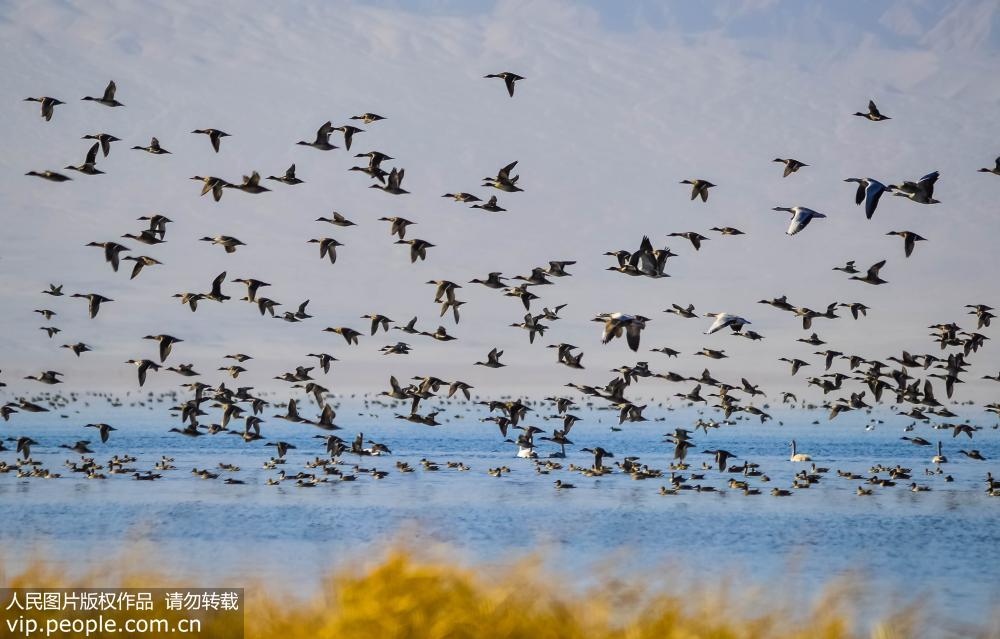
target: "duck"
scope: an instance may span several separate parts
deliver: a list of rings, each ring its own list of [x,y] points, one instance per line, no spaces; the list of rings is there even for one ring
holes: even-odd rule
[[[55,98],[44,96],[42,97],[30,97],[23,99],[26,101],[38,102],[41,106],[41,117],[47,121],[51,121],[54,114],[54,107],[65,103]]]
[[[307,241],[309,243],[319,244],[320,250],[320,259],[328,258],[331,264],[335,264],[337,259],[336,248],[344,245],[335,239],[327,237],[323,237],[321,238],[314,238]]]
[[[991,173],[996,175],[1000,175],[1000,155],[995,160],[995,165],[991,168],[986,168],[986,167],[978,169],[978,172]]]
[[[137,366],[138,379],[140,388],[144,385],[149,370],[159,371],[161,367],[151,360],[147,359],[136,360],[134,359],[129,359],[125,363]]]
[[[296,165],[292,164],[286,171],[284,175],[279,177],[277,176],[268,176],[266,179],[278,181],[288,185],[297,185],[305,182],[304,181],[296,177]]]
[[[906,259],[910,257],[917,241],[925,241],[927,239],[914,232],[910,231],[891,231],[885,234],[888,236],[897,236],[903,238],[904,242],[904,251]]]
[[[229,254],[235,253],[238,247],[243,246],[247,246],[241,241],[234,237],[223,235],[219,235],[212,237],[207,236],[200,238],[200,241],[204,241],[209,242],[214,245],[218,245],[224,248],[225,252]]]
[[[435,245],[425,240],[419,239],[412,239],[408,240],[400,239],[395,242],[395,244],[406,244],[410,245],[409,255],[410,254],[411,263],[415,263],[418,259],[422,261],[426,259],[426,250],[435,246]]]
[[[359,120],[368,125],[373,123],[379,121],[386,119],[386,118],[380,115],[373,113],[367,112],[356,116],[352,116],[348,119],[355,120]]]
[[[880,270],[885,266],[887,260],[882,260],[870,266],[865,275],[860,277],[855,274],[848,279],[860,281],[872,285],[880,285],[888,283],[888,281],[881,278],[879,275]]]
[[[73,344],[65,344],[60,347],[70,349],[78,358],[82,353],[92,351],[91,347],[86,344],[82,342],[80,342]]]
[[[226,188],[231,188],[254,194],[268,192],[271,190],[259,184],[261,178],[257,171],[253,171],[250,176],[242,175],[242,181],[239,185],[228,183],[223,186]]]
[[[329,142],[329,138],[333,130],[333,126],[331,121],[327,121],[318,128],[316,135],[315,140],[311,142],[305,141],[299,141],[295,144],[312,147],[318,150],[327,151],[339,148]]]
[[[317,222],[325,222],[336,226],[345,227],[355,226],[356,224],[352,221],[348,219],[340,213],[336,211],[332,211],[332,218],[321,217],[316,219]]]
[[[852,115],[856,116],[863,117],[872,121],[884,121],[892,118],[881,114],[874,101],[870,100],[868,104],[868,112],[857,112]]]
[[[410,192],[401,188],[401,184],[403,180],[405,170],[393,168],[388,175],[386,184],[382,185],[376,184],[370,185],[370,188],[375,188],[394,195],[407,194]]]
[[[688,232],[673,232],[666,235],[669,237],[681,237],[686,239],[691,242],[692,245],[696,251],[700,250],[701,243],[710,239],[696,232]]]
[[[106,443],[110,437],[110,433],[118,430],[106,423],[91,423],[85,425],[85,427],[97,429],[99,431],[101,442]]]
[[[786,178],[793,173],[797,172],[801,168],[809,166],[809,165],[797,160],[790,158],[784,159],[780,158],[776,158],[772,161],[785,164],[783,175]]]
[[[58,183],[61,182],[71,181],[73,179],[58,172],[50,170],[37,171],[31,170],[24,174],[27,176],[37,177],[45,180]]]
[[[165,334],[160,334],[158,335],[147,335],[142,339],[157,341],[159,345],[159,353],[160,361],[164,362],[171,352],[173,345],[184,341],[184,340]]]
[[[483,177],[484,187],[489,186],[505,192],[517,192],[524,191],[516,184],[519,179],[519,175],[510,178],[510,174],[519,162],[517,160],[506,165],[500,169],[495,177]]]
[[[89,149],[84,162],[80,165],[75,166],[71,165],[66,166],[65,169],[72,170],[88,175],[95,175],[104,174],[104,172],[96,168],[96,160],[97,154],[100,144],[96,141]]]
[[[602,340],[603,345],[609,343],[612,339],[625,336],[628,346],[633,352],[637,352],[639,347],[641,332],[646,326],[650,319],[641,315],[631,315],[619,312],[604,313],[595,317],[592,321],[603,323]]]
[[[503,351],[495,347],[488,353],[486,362],[478,361],[474,364],[490,368],[498,368],[507,366],[499,361],[500,357],[503,355]]]
[[[108,133],[98,133],[96,134],[89,134],[85,135],[80,139],[91,140],[96,140],[100,145],[104,157],[108,157],[110,150],[110,144],[113,142],[122,141],[118,138]]]
[[[220,149],[221,138],[230,136],[231,135],[219,129],[211,128],[207,128],[205,129],[197,129],[190,132],[193,134],[202,134],[208,136],[213,149],[215,153],[218,153]]]
[[[109,107],[119,107],[124,106],[124,104],[115,99],[116,89],[116,84],[112,79],[106,87],[102,97],[98,98],[90,96],[86,96],[81,99],[84,101],[90,101]]]
[[[792,213],[792,217],[788,228],[786,234],[790,236],[798,233],[807,227],[814,218],[825,218],[826,215],[805,207],[796,206],[794,207],[775,207],[771,210],[782,212]]]
[[[390,222],[390,235],[396,235],[401,240],[405,239],[406,230],[409,225],[415,224],[416,223],[402,217],[396,216],[389,217],[383,217],[379,218],[379,221]]]
[[[157,155],[162,154],[170,154],[170,151],[162,148],[159,141],[156,137],[152,137],[149,146],[144,147],[140,146],[136,146],[130,147],[134,150],[142,150],[148,153]]]
[[[484,78],[497,78],[502,79],[505,83],[508,93],[511,98],[514,96],[515,82],[525,79],[523,76],[510,72],[505,71],[500,73],[493,73],[485,75]]]
[[[706,180],[700,179],[686,179],[680,182],[680,184],[684,184],[691,185],[691,199],[692,201],[699,197],[700,197],[703,202],[707,202],[708,196],[708,190],[716,185]]]
[[[119,265],[120,253],[131,250],[127,247],[111,240],[106,242],[90,242],[85,246],[92,247],[103,248],[105,260],[111,265],[113,271],[118,272]]]
[[[144,267],[158,265],[163,263],[149,256],[127,256],[122,258],[124,260],[134,261],[134,265],[131,273],[130,280],[136,278],[143,269]]]
[[[214,200],[217,202],[221,200],[225,188],[232,186],[229,182],[221,178],[214,176],[199,176],[195,175],[189,179],[203,182],[203,187],[200,195],[203,196],[208,192],[212,192]]]
[[[471,208],[475,208],[490,212],[504,212],[508,209],[503,208],[498,205],[498,197],[494,195],[489,198],[487,202],[483,204],[474,204],[469,207]]]
[[[344,338],[348,345],[358,345],[359,343],[358,338],[362,335],[359,331],[346,327],[330,327],[323,329],[325,332],[330,332],[339,334]]]
[[[97,318],[96,317],[102,304],[115,301],[96,293],[83,294],[75,293],[70,297],[85,299],[88,301],[88,305],[89,315],[91,319]]]

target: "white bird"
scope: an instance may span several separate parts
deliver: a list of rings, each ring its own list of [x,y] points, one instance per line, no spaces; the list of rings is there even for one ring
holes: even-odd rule
[[[795,440],[791,440],[792,453],[789,461],[796,462],[806,462],[811,461],[811,457],[807,454],[803,453],[796,453],[796,444]]]
[[[788,230],[785,232],[789,235],[794,235],[803,230],[810,222],[814,218],[825,218],[825,215],[805,207],[796,206],[791,208],[785,207],[776,207],[772,210],[792,213],[792,218]]]
[[[708,330],[703,334],[712,334],[727,327],[732,328],[734,332],[739,332],[745,324],[753,323],[741,317],[727,313],[706,313],[705,317],[714,317],[715,320]]]

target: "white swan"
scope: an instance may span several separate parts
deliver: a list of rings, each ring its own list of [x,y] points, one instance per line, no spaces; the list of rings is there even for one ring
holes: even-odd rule
[[[807,454],[803,453],[796,453],[796,444],[795,440],[791,440],[792,453],[789,461],[796,462],[807,462],[811,461],[811,457]]]

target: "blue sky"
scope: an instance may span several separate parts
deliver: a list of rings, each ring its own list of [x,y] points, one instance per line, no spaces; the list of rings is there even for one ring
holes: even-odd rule
[[[821,310],[831,301],[863,301],[874,309],[866,320],[817,321],[816,330],[834,349],[877,357],[936,349],[924,327],[945,320],[970,325],[963,304],[1000,302],[983,260],[996,249],[1000,178],[974,172],[1000,154],[997,4],[990,2],[772,2],[669,3],[457,2],[296,3],[219,2],[207,13],[197,3],[67,2],[0,3],[3,133],[9,151],[0,158],[0,203],[6,219],[0,246],[0,290],[7,301],[0,364],[13,392],[35,388],[14,380],[42,369],[64,370],[73,388],[133,388],[134,372],[123,360],[154,355],[147,333],[170,333],[182,339],[168,363],[192,362],[210,384],[224,354],[241,350],[257,357],[241,383],[274,387],[273,376],[307,362],[306,353],[327,350],[343,360],[323,383],[334,390],[381,390],[389,373],[465,379],[487,394],[557,389],[566,382],[604,383],[615,366],[647,359],[653,368],[697,375],[707,363],[718,377],[758,379],[768,391],[803,389],[777,357],[813,358],[796,319],[755,302],[786,293],[792,302]],[[538,290],[542,305],[569,304],[540,345],[509,326],[525,314],[517,301],[473,285],[463,285],[463,322],[439,321],[428,279],[466,281],[495,270],[522,275],[551,259],[575,259],[574,276]],[[366,110],[389,117],[356,137],[352,151],[382,150],[406,170],[407,196],[395,197],[370,189],[343,148],[326,154],[294,145],[330,118],[337,125]],[[309,297],[314,320],[294,325],[263,318],[244,303],[205,304],[193,315],[169,295],[203,289],[222,271],[272,282],[269,294],[290,309]],[[160,211],[175,220],[162,247],[131,247],[164,262],[130,282],[126,272],[113,273],[87,241],[115,239],[142,226],[134,218]],[[382,356],[377,348],[404,336],[366,338],[350,349],[325,326],[366,327],[360,316],[373,311],[404,322],[415,314],[426,331],[443,322],[460,340],[446,344],[405,335],[415,352],[408,357]],[[941,170],[937,206],[886,198],[871,223],[854,204],[846,177],[869,176],[894,182]],[[199,196],[191,175],[279,174],[294,161],[305,184],[255,196],[229,191],[219,204]],[[660,282],[610,273],[604,251],[635,248],[644,234],[678,253]],[[477,180],[516,158],[525,193],[499,194],[506,215],[479,214],[439,196],[454,189],[489,195]],[[80,163],[88,145],[79,137],[101,129],[123,138],[99,164],[108,174],[55,185],[24,177],[25,171]],[[702,336],[709,320],[683,320],[660,312],[674,302],[744,315],[767,339],[757,343],[722,335]],[[637,355],[618,342],[602,347],[593,314],[618,310],[653,317]],[[377,217],[399,214],[417,222],[407,234],[436,243],[426,262],[412,265]],[[865,266],[886,257],[889,285],[876,288],[848,281],[830,269],[850,258]],[[38,295],[50,281],[116,299],[92,322],[80,301]],[[828,215],[792,239],[783,234],[788,220],[771,207],[805,205]],[[995,398],[995,389],[973,379],[1000,369],[995,349],[986,348],[970,371],[966,397]],[[545,343],[568,341],[584,349],[584,372],[557,366]],[[78,101],[114,78],[126,108],[113,110]],[[335,266],[325,263],[305,240],[327,234],[346,244]],[[707,204],[691,203],[681,180],[697,176],[717,183]],[[232,256],[196,240],[216,233],[236,236],[249,245]],[[913,229],[928,238],[908,261],[890,230]],[[526,75],[513,100],[484,74],[504,70]],[[65,100],[49,124],[24,97],[45,94]],[[32,309],[52,308],[64,333],[48,341]],[[470,366],[495,345],[506,351],[507,368],[493,371]],[[894,119],[877,125],[851,116],[872,98]],[[218,155],[192,129],[211,126],[231,132]],[[713,237],[699,253],[666,233],[691,229]],[[312,221],[336,208],[359,225],[350,229],[329,228]],[[789,155],[812,165],[786,180],[771,159]],[[158,158],[128,149],[154,135],[174,154]],[[80,340],[96,348],[79,361],[57,345]],[[690,355],[701,347],[724,348],[731,358],[717,362]],[[163,372],[147,384],[153,390],[171,389],[182,379]],[[709,226],[741,227],[747,236],[720,239]],[[636,392],[664,396],[683,389],[646,383]],[[647,349],[667,345],[686,354],[668,362]]]

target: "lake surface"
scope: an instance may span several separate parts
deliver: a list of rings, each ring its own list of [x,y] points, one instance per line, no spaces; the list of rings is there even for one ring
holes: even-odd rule
[[[828,423],[825,413],[771,408],[775,419],[763,425],[753,419],[695,434],[687,472],[706,472],[700,484],[724,490],[723,494],[687,491],[671,497],[657,494],[666,479],[633,480],[623,472],[592,478],[566,470],[537,475],[532,461],[515,458],[516,447],[505,443],[494,424],[480,422],[484,407],[437,402],[450,421],[433,429],[393,418],[394,410],[345,399],[338,408],[339,435],[349,442],[358,431],[392,448],[393,456],[361,458],[360,465],[390,471],[382,481],[367,475],[306,489],[287,481],[276,487],[264,483],[278,472],[262,468],[276,449],[223,434],[190,439],[171,432],[164,407],[70,407],[58,413],[18,415],[2,427],[4,437],[28,434],[39,442],[31,456],[64,477],[51,480],[0,474],[1,541],[8,568],[14,568],[35,550],[43,551],[47,561],[86,566],[140,540],[165,558],[168,571],[210,579],[260,577],[308,590],[326,570],[403,538],[417,547],[443,542],[463,559],[501,564],[538,552],[548,564],[584,583],[594,567],[613,561],[617,568],[666,576],[731,577],[753,584],[779,584],[790,571],[808,588],[829,583],[830,577],[858,570],[882,593],[924,598],[955,619],[982,621],[1000,602],[1000,499],[985,494],[986,471],[1000,475],[1000,434],[980,411],[968,415],[983,427],[972,440],[919,423],[910,434],[902,430],[911,420],[888,413],[847,413]],[[626,423],[616,433],[617,413],[581,407],[563,465],[591,466],[594,457],[578,449],[597,445],[616,453],[607,465],[632,454],[653,468],[668,469],[673,446],[662,443],[662,434],[690,425],[697,416],[691,408],[669,412],[649,406],[645,423]],[[138,456],[133,466],[146,471],[164,454],[179,468],[155,482],[138,482],[122,475],[100,481],[69,473],[62,462],[79,456],[54,446],[89,438],[99,464],[117,452]],[[295,444],[282,468],[292,475],[324,451],[317,428],[268,419],[262,434]],[[748,497],[725,486],[732,474],[699,468],[714,459],[701,450],[723,448],[759,464],[772,481],[749,480],[765,494]],[[908,479],[865,498],[854,494],[859,482],[837,477],[838,468],[868,476],[873,463],[913,468],[913,480],[933,490],[911,493]],[[817,485],[782,499],[767,494],[771,487],[790,488],[794,472],[810,466],[789,462],[791,438],[829,473]],[[944,475],[924,475],[936,450],[899,440],[906,433],[945,443]],[[106,445],[83,423],[104,420],[118,428]],[[556,411],[536,405],[527,422],[551,431],[558,423],[539,419]],[[189,473],[193,466],[221,473],[218,480],[203,480]],[[973,461],[959,454],[959,449],[978,449],[989,461]],[[420,458],[442,462],[440,472],[424,471]],[[465,461],[469,472],[445,468],[445,461]],[[500,479],[486,471],[503,464],[512,470]],[[239,465],[239,474],[217,470],[219,461]],[[408,461],[416,472],[397,473],[395,462]],[[575,484],[574,490],[555,490],[555,478]],[[224,485],[227,475],[244,479],[247,485]],[[864,429],[873,416],[885,419],[870,432]],[[540,441],[541,458],[558,448]],[[343,471],[359,461],[347,453]],[[0,459],[12,463],[14,452],[2,452]]]

